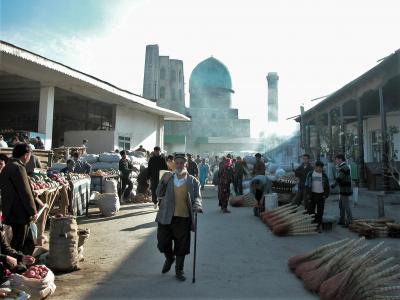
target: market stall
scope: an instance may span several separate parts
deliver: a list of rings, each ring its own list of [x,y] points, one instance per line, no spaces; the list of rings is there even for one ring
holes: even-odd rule
[[[36,201],[43,205],[47,205],[47,207],[40,216],[37,222],[38,233],[37,244],[41,246],[46,239],[44,235],[44,231],[46,226],[46,222],[49,214],[53,209],[55,201],[58,200],[59,213],[66,214],[68,209],[69,201],[68,191],[69,189],[69,183],[63,175],[55,174],[51,172],[47,173],[43,172],[43,173],[38,172],[33,174],[30,178],[30,182],[34,195],[38,200]]]

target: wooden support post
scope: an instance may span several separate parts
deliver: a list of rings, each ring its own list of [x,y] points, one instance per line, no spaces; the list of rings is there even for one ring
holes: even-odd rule
[[[384,105],[383,89],[380,86],[379,91],[379,100],[381,128],[382,150],[382,157],[383,171],[384,191],[386,192],[390,190],[390,186],[388,172],[389,165],[388,148],[387,130],[386,113]]]
[[[333,143],[332,138],[333,140],[332,120],[331,111],[328,111],[328,146],[329,150],[328,155],[328,161],[331,162],[333,161]]]
[[[358,138],[358,159],[357,157],[358,162],[359,182],[360,186],[365,186],[366,182],[365,173],[365,169],[364,148],[364,142],[363,121],[363,115],[361,105],[361,100],[357,99],[356,103],[357,107],[357,114],[358,134],[357,132]]]

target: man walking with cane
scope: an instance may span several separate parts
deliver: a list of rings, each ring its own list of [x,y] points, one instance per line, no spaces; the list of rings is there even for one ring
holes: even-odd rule
[[[202,211],[202,205],[199,181],[193,176],[188,174],[186,167],[186,157],[184,153],[175,153],[174,159],[176,168],[174,172],[166,172],[161,179],[157,188],[157,194],[159,201],[159,209],[156,219],[158,223],[157,239],[159,252],[164,253],[166,259],[162,271],[163,274],[168,272],[176,259],[175,271],[176,277],[179,281],[185,281],[184,270],[183,272],[185,256],[190,253],[190,237],[191,231],[195,230],[195,214]]]

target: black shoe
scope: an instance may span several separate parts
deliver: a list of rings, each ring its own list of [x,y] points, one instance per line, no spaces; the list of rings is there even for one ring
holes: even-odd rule
[[[171,256],[173,257],[167,257],[163,266],[162,270],[162,274],[164,274],[170,271],[172,265],[175,261],[175,257]]]
[[[186,279],[186,277],[184,275],[184,270],[183,272],[184,266],[184,264],[185,256],[177,256],[176,259],[176,263],[175,267],[176,277],[179,281],[185,281]]]
[[[186,280],[186,277],[184,275],[184,271],[180,270],[176,270],[176,276],[177,280],[182,281],[182,282]]]

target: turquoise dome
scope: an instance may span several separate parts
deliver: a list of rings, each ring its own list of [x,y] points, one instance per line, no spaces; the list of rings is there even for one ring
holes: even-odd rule
[[[189,86],[189,92],[191,92],[200,89],[215,88],[228,90],[232,93],[232,83],[230,74],[226,66],[221,62],[213,57],[210,57],[197,65],[192,72],[190,77]]]

